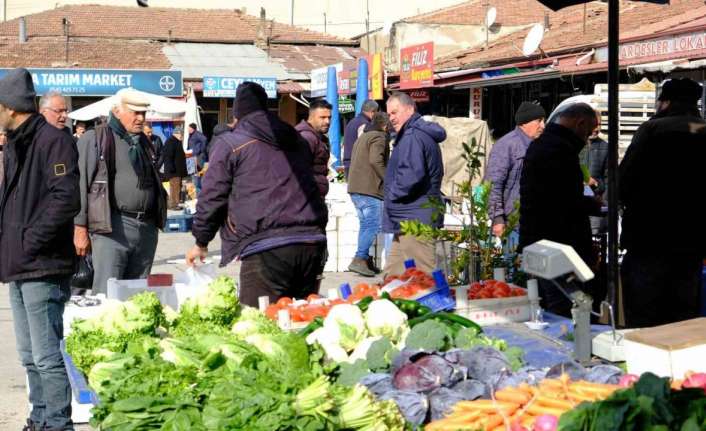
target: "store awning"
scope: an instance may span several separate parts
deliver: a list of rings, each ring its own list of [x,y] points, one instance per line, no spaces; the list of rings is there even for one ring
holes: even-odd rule
[[[677,60],[672,60],[648,63],[638,65],[630,66],[626,69],[640,73],[651,72],[660,72],[667,73],[677,69],[698,69],[706,66],[706,59],[695,60],[691,61],[688,59],[679,59]]]
[[[479,77],[472,78],[464,82],[457,83],[452,87],[455,89],[465,89],[477,87],[486,87],[536,81],[560,77],[561,75],[560,71],[553,68],[549,68],[545,69],[516,73],[487,78]]]

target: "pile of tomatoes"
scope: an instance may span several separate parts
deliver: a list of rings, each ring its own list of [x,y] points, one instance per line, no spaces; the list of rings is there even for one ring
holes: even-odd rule
[[[485,281],[472,283],[468,291],[468,300],[484,299],[503,298],[521,296],[526,296],[527,294],[526,290],[518,287],[513,287],[503,281],[491,280],[487,280]]]
[[[408,299],[416,297],[421,292],[435,287],[435,282],[432,276],[425,272],[413,267],[414,268],[408,268],[401,276],[389,276],[384,281],[384,286],[395,280],[399,280],[407,283],[395,289],[390,292],[390,296],[394,299]]]

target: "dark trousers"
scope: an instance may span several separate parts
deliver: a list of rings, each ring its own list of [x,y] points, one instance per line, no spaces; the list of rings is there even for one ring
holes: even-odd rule
[[[268,296],[272,304],[283,296],[303,299],[309,294],[318,293],[318,279],[323,270],[326,259],[327,245],[325,241],[311,244],[294,244],[269,250],[249,256],[243,259],[240,271],[240,302],[246,305],[257,307],[259,296]]]
[[[641,256],[628,251],[623,260],[621,270],[626,327],[649,327],[696,318],[700,316],[701,278],[703,263],[702,257],[695,255]]]

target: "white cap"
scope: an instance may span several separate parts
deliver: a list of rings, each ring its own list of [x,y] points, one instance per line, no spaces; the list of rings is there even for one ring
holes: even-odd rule
[[[136,112],[143,112],[147,111],[150,105],[149,99],[142,93],[138,91],[131,88],[126,88],[118,91],[116,94],[118,96],[120,103],[127,107],[129,109]]]

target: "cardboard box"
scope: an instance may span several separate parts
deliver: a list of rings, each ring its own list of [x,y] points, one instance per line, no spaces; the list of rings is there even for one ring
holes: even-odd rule
[[[681,379],[687,371],[700,372],[706,372],[706,318],[699,318],[681,322],[633,331],[625,335],[624,346],[628,372],[639,375],[645,372],[651,372],[660,376]]]

